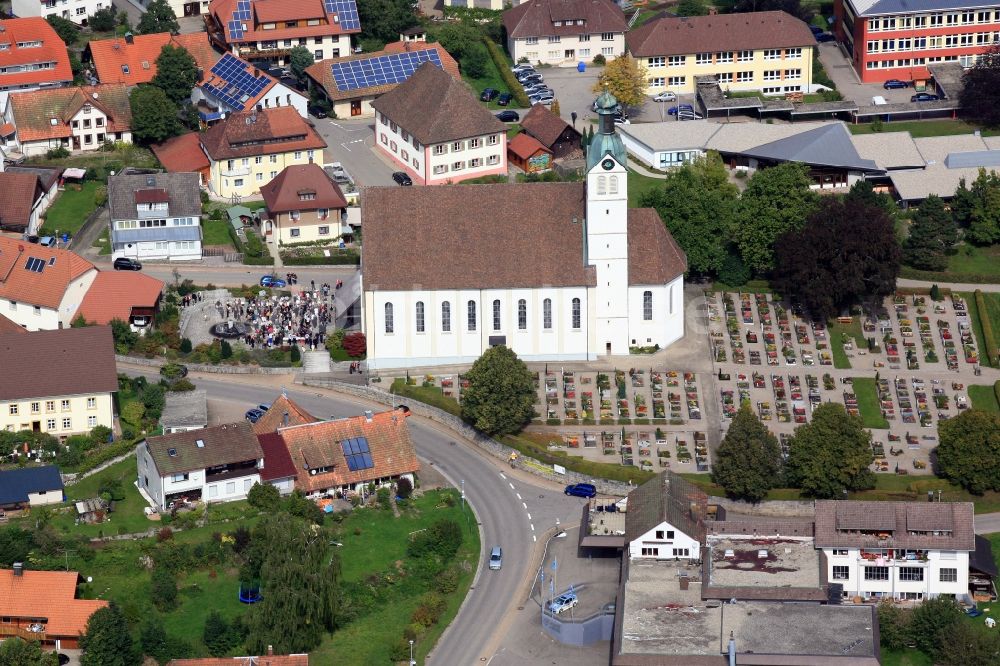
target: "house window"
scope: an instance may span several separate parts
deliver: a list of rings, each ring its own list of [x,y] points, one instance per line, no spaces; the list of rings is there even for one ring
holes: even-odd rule
[[[19,406],[16,404],[13,404],[9,405],[9,415],[14,416],[18,415],[19,413]]]
[[[957,568],[941,568],[939,574],[940,572],[940,582],[957,582]]]
[[[801,69],[791,69],[789,70],[784,70],[784,79],[796,79],[801,78]]]
[[[849,580],[849,566],[833,566],[833,580]]]
[[[765,49],[764,52],[764,60],[775,60],[781,58],[781,49]]]
[[[46,400],[45,405],[46,412],[51,412],[55,411],[55,402],[53,401],[47,401]]]
[[[189,480],[189,473],[178,473],[171,475],[171,480],[173,483],[177,483]]]
[[[38,402],[32,402],[30,406],[31,412],[33,414],[41,413],[40,412],[40,403]]]
[[[67,417],[66,417],[62,419],[62,429],[66,430],[71,429],[72,425],[72,423],[71,418]]]
[[[846,549],[834,549],[831,553],[835,556],[847,556],[848,554],[848,550]]]
[[[651,321],[653,317],[653,296],[652,291],[644,291],[643,296],[643,321]]]
[[[318,229],[318,234],[322,236],[327,235],[329,235],[330,230],[330,226],[319,226]]]
[[[452,171],[459,171],[463,169],[464,167],[464,162],[459,161],[452,164]]]
[[[665,84],[665,77],[654,77],[648,79],[648,87],[663,87]]]
[[[424,304],[422,301],[418,301],[415,306],[416,318],[416,333],[425,333],[425,327]]]
[[[924,580],[924,568],[920,567],[901,567],[899,573],[899,581],[906,581],[919,582]]]
[[[663,530],[656,530],[655,533],[655,538],[658,540],[663,540],[664,538],[665,531]]]
[[[712,63],[712,53],[696,53],[696,65],[706,65]]]
[[[46,424],[46,429],[50,431],[55,430],[57,424],[56,419],[47,419]]]
[[[68,411],[70,408],[70,400],[68,399],[65,399],[61,400],[61,410],[64,411]]]
[[[614,48],[612,47],[606,47],[601,49],[601,54],[605,56],[613,56],[614,54]]]
[[[614,41],[614,33],[602,33],[601,38],[602,41]]]
[[[579,298],[572,299],[571,310],[572,317],[571,317],[573,329],[581,329],[581,302]]]
[[[88,397],[86,401],[86,405],[88,409],[96,409],[96,397]],[[34,408],[33,411],[37,411]],[[34,405],[38,403],[33,403]]]
[[[669,87],[681,87],[686,85],[686,76],[673,76],[668,78],[668,83],[667,81]]]
[[[391,334],[394,332],[393,309],[393,303],[386,303],[384,307],[384,317],[385,323],[384,328],[386,334]]]
[[[476,302],[473,300],[469,300],[467,304],[467,329],[470,331],[476,331],[477,322],[476,309]]]
[[[459,141],[457,141],[452,143],[452,151],[455,152],[460,152],[463,148],[463,142]]]
[[[690,555],[689,549],[685,548],[672,548],[673,557],[689,557]]]
[[[716,63],[729,63],[733,62],[733,52],[720,52],[716,54]]]
[[[780,79],[780,70],[765,70],[763,76],[763,81],[772,81]]]
[[[791,48],[785,50],[785,58],[801,58],[802,54],[802,48]]]
[[[552,303],[551,299],[547,298],[543,300],[543,328],[549,331],[552,327]]]
[[[618,177],[613,175],[609,177],[609,194],[618,194]]]
[[[521,330],[525,330],[527,326],[527,318],[526,299],[519,299],[518,304],[518,328]]]
[[[488,144],[491,145],[496,145],[499,141],[499,135],[490,135],[488,138]]]
[[[525,41],[526,45],[537,45],[538,43],[538,38],[536,37],[527,37]]]
[[[469,140],[469,147],[472,148],[478,148],[482,145],[482,140],[479,138],[474,138]]]
[[[647,58],[647,67],[664,67],[666,60],[666,58],[662,56],[658,57],[653,57]]]
[[[501,303],[498,299],[493,301],[493,330],[497,331],[501,330]]]
[[[433,155],[442,155],[446,153],[446,146],[442,144],[433,146]]]
[[[231,495],[235,493],[236,487],[234,480],[233,482],[227,482],[226,487],[226,494]]]
[[[728,72],[726,73],[720,73],[716,75],[720,84],[727,84],[733,81],[733,72]]]
[[[745,71],[743,72],[737,72],[737,78],[736,76],[737,83],[745,83],[752,82],[753,78],[753,71]]]
[[[641,549],[641,556],[647,556],[658,557],[658,548],[652,547],[645,547]]]
[[[686,65],[686,56],[669,56],[668,61],[668,66],[673,67],[677,67]]]
[[[547,41],[550,44],[560,43],[562,37],[558,36],[549,36]]]
[[[889,571],[888,567],[870,566],[866,566],[864,569],[864,579],[871,581],[889,581]]]
[[[597,195],[607,195],[607,178],[603,175],[599,175],[597,181]]]
[[[240,187],[244,185],[244,180],[241,178],[239,178],[234,180],[234,186],[236,187]]]
[[[451,324],[450,322],[451,318],[450,303],[451,302],[445,301],[442,304],[442,332],[450,332],[451,328]]]

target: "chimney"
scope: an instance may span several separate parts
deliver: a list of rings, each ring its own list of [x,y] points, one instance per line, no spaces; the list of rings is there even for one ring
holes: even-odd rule
[[[366,422],[370,423],[373,419],[373,414],[372,410],[364,410],[364,415]]]
[[[17,577],[23,577],[23,570],[24,566],[22,562],[13,562],[13,575]]]
[[[289,424],[289,414],[286,410],[283,414],[282,418],[282,422],[283,426],[287,427]]]
[[[272,645],[268,645],[267,650],[267,656],[273,656],[274,654],[273,647]]]
[[[125,42],[125,43],[130,45],[135,43],[134,42],[134,35],[130,32],[126,32],[124,36]]]
[[[708,9],[708,15],[712,15],[713,16],[718,14],[718,9],[714,6],[710,6]]]

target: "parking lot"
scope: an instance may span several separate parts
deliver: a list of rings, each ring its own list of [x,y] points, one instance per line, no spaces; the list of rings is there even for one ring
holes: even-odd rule
[[[836,42],[826,42],[818,45],[819,57],[827,73],[845,99],[853,100],[860,106],[871,104],[873,96],[880,96],[890,103],[903,103],[908,102],[915,91],[911,88],[885,90],[881,83],[863,84],[860,80],[852,65]]]
[[[341,162],[358,186],[394,185],[391,176],[394,170],[388,159],[381,156],[374,150],[374,118],[338,119],[321,119],[310,117],[311,121],[328,145],[324,153],[324,163]]]

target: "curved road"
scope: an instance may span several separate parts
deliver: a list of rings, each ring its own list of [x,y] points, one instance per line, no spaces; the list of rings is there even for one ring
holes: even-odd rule
[[[485,663],[494,654],[507,629],[504,617],[526,599],[528,586],[533,579],[545,534],[555,527],[557,520],[568,525],[578,522],[583,500],[565,497],[555,485],[549,486],[523,473],[510,474],[499,461],[458,440],[447,430],[427,420],[412,416],[409,421],[412,438],[420,458],[438,469],[457,487],[464,485],[466,499],[475,510],[480,526],[483,550],[475,580],[460,611],[429,656],[432,663],[462,666]],[[280,391],[269,380],[240,376],[224,382],[206,374],[191,378],[213,398],[249,405],[272,401]],[[371,405],[363,401],[316,389],[299,387],[287,390],[289,398],[319,418],[356,416]],[[499,571],[490,571],[484,559],[494,544],[503,547],[503,568]],[[155,376],[147,370],[124,366],[119,371]]]

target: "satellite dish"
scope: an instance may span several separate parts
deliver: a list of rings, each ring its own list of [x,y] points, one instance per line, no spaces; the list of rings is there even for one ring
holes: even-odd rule
[[[86,580],[87,580],[87,583],[91,583],[93,582],[93,578],[90,576],[88,576]]]

